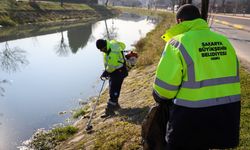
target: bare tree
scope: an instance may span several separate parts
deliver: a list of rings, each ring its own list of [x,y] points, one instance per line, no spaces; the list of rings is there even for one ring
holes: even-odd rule
[[[192,4],[192,0],[179,0],[179,4],[180,6],[186,4]]]
[[[176,3],[176,0],[171,0],[170,3],[171,1],[172,8],[173,14],[175,10],[174,11]]]
[[[3,80],[1,81],[0,79],[0,96],[4,96],[5,90],[2,86],[2,83],[5,83],[5,80]]]
[[[56,47],[56,52],[58,56],[68,56],[69,55],[69,51],[70,51],[69,47],[65,42],[64,38],[63,31],[61,31],[61,38],[60,42]]]
[[[213,0],[213,2],[210,9],[211,11],[209,12],[213,11],[211,12],[216,12],[216,0]]]
[[[64,2],[62,1],[64,0],[60,0],[61,7],[63,7]]]
[[[10,48],[7,41],[4,49],[0,51],[0,59],[1,67],[3,71],[12,72],[14,72],[18,70],[21,64],[22,65],[27,65],[29,63],[27,59],[26,58],[26,52],[18,47]]]
[[[222,0],[222,8],[226,7],[225,6],[225,4],[226,0]]]
[[[179,0],[179,6],[186,4],[186,0]]]
[[[106,0],[105,5],[107,8],[109,0]]]
[[[5,79],[6,80],[0,80],[0,96],[4,96],[5,92],[5,89],[3,88],[3,84],[11,83],[11,82]],[[1,112],[0,115],[1,117]]]

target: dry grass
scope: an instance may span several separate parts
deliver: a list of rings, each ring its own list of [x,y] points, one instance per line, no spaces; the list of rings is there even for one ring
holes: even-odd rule
[[[249,120],[250,112],[250,73],[245,70],[242,67],[240,71],[241,85],[241,93],[242,91],[241,97],[242,95],[241,101],[242,99],[241,105],[242,103],[241,110],[241,121],[240,138],[240,144],[238,148],[236,149],[243,150],[249,150],[250,148],[250,118]]]

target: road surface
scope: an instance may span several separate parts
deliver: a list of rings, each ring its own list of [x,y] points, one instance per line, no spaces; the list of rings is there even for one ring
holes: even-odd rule
[[[246,67],[250,70],[250,17],[246,17],[230,16],[216,15],[218,16],[214,16],[214,20],[215,19],[219,21],[214,21],[210,24],[212,29],[213,30],[217,32],[221,33],[228,37],[236,50],[236,52],[241,61],[241,64]]]

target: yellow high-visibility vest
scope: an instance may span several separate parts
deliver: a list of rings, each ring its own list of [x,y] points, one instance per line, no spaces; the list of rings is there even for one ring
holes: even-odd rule
[[[211,31],[205,21],[201,19],[196,19],[191,21],[185,21],[168,30],[162,38],[168,41],[166,45],[157,68],[155,81],[153,85],[153,89],[158,96],[164,99],[173,99],[174,104],[187,107],[196,108],[215,106],[240,101],[240,96],[239,67],[239,63],[234,49],[226,37],[217,33]]]
[[[111,52],[110,50],[109,54],[104,53],[104,60],[105,70],[110,73],[111,73],[117,69],[121,68],[122,67],[123,67],[125,61],[123,56],[123,52],[122,52],[125,48],[126,47],[124,43],[116,41],[117,40],[110,40],[112,41],[107,41],[107,47],[108,51],[110,48]]]

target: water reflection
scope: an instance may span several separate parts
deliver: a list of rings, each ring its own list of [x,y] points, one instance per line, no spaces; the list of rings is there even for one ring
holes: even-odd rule
[[[145,19],[149,22],[147,23],[156,24],[160,22],[160,18],[155,18],[151,16],[147,16],[147,19]]]
[[[117,34],[118,30],[117,32],[118,28],[114,25],[114,19],[112,19],[111,24],[112,25],[108,26],[107,20],[104,20],[106,32],[104,30],[103,37],[105,39],[116,39],[118,36],[118,32]]]
[[[4,85],[11,82],[5,79],[3,80],[2,81],[0,80],[0,96],[2,96],[3,98],[4,94],[5,94],[5,89],[4,89]],[[1,116],[1,113],[0,113],[0,116]],[[1,122],[0,123],[1,123]],[[1,125],[1,124],[0,124]]]
[[[1,67],[0,65],[1,70],[8,72],[15,72],[20,69],[21,65],[22,66],[28,65],[29,62],[26,57],[26,51],[25,51],[18,47],[10,48],[10,47],[7,41],[6,40],[5,46],[0,52],[0,61]]]
[[[127,21],[133,21],[138,22],[145,19],[145,16],[141,16],[136,14],[126,13],[124,13],[118,17],[121,19]]]
[[[70,49],[68,45],[67,43],[66,45],[66,41],[65,41],[63,32],[61,30],[61,39],[58,44],[57,44],[55,48],[56,52],[57,55],[60,56],[68,56],[70,51]]]
[[[80,48],[84,48],[86,45],[89,39],[92,32],[92,27],[91,29],[92,24],[86,24],[88,25],[81,26],[74,28],[68,30],[68,35],[69,45],[71,49],[72,53],[76,53]]]

